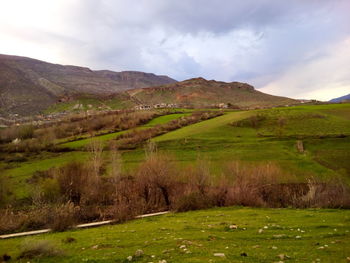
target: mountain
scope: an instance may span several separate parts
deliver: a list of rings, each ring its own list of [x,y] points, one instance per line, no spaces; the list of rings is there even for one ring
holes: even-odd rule
[[[229,83],[201,78],[194,78],[184,81],[160,86],[141,89],[135,89],[126,91],[134,100],[140,103],[149,104],[151,105],[163,103],[174,103],[180,106],[197,107],[206,107],[221,104],[229,104],[241,107],[258,107],[281,106],[295,104],[299,102],[289,98],[275,96],[263,93],[254,89],[254,87],[246,83],[234,82]]]
[[[329,102],[333,102],[336,103],[346,101],[350,101],[350,94],[346,95],[341,97],[335,98],[329,101]]]
[[[107,70],[94,71],[85,67],[59,65],[24,57],[4,55],[0,55],[0,113],[15,113],[25,115],[36,113],[59,101],[67,100],[75,96],[79,96],[83,94],[96,95],[106,95],[130,89],[141,88],[166,84],[173,83],[177,81],[166,76],[160,76],[150,73],[131,71],[115,72]]]
[[[229,83],[201,78],[195,78],[179,82],[166,76],[160,76],[150,73],[131,71],[115,72],[107,70],[94,71],[86,67],[70,66],[49,63],[29,58],[14,56],[0,55],[0,114],[5,116],[10,113],[16,113],[20,115],[30,115],[42,112],[55,112],[76,110],[97,109],[129,108],[138,105],[175,104],[181,107],[210,107],[222,105],[228,105],[246,108],[280,106],[295,104],[299,102],[292,99],[270,95],[255,90],[253,86],[245,83],[235,82]]]

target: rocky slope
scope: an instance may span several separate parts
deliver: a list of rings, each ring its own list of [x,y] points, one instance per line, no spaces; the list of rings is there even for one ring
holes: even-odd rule
[[[96,95],[103,95],[110,94],[131,89],[162,85],[177,82],[166,76],[158,76],[154,74],[133,71],[115,72],[106,70],[96,71],[84,67],[70,66],[49,63],[29,58],[14,56],[0,55],[0,114],[16,113],[24,115],[36,113],[61,100],[66,100],[83,94]]]
[[[289,105],[298,103],[298,101],[288,98],[275,96],[263,93],[256,90],[249,84],[237,82],[232,82],[228,83],[219,81],[210,80],[206,80],[203,78],[195,78],[179,82],[161,86],[142,89],[137,89],[125,91],[131,96],[138,101],[143,103],[152,105],[162,103],[174,103],[180,106],[193,107],[207,107],[222,104],[228,104],[232,106],[247,107],[258,107],[281,106]]]

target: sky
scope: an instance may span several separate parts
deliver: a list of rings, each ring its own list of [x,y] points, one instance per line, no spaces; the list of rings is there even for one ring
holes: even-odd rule
[[[170,76],[179,81],[195,77],[225,81],[237,81],[246,82],[263,92],[293,98],[327,100],[350,93],[350,0],[295,0],[291,1],[271,0],[189,0],[183,1],[161,0],[0,0],[0,53],[30,57],[54,63],[84,66],[94,69],[108,69],[116,71],[135,70]]]

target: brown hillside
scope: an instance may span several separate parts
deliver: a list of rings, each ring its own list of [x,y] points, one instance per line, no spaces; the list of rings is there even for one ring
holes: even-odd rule
[[[110,94],[130,89],[161,85],[177,82],[166,76],[158,76],[154,74],[132,71],[116,72],[104,70],[100,71],[94,71],[88,68],[73,66],[66,66],[44,62],[39,60],[16,56],[0,55],[0,114],[10,113],[29,114],[45,109],[50,105],[63,97],[85,94],[100,95]]]
[[[288,105],[297,103],[297,101],[292,99],[265,94],[254,89],[254,87],[246,83],[234,82],[229,83],[211,80],[206,80],[203,78],[195,78],[179,82],[161,86],[127,91],[128,94],[138,100],[146,104],[171,103],[175,103],[180,106],[195,107],[206,107],[221,103],[234,105],[242,107],[257,107],[280,106]]]

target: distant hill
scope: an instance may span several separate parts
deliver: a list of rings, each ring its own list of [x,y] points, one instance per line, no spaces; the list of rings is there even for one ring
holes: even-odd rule
[[[106,95],[131,89],[162,85],[176,82],[177,81],[166,76],[160,76],[150,73],[131,71],[115,72],[107,70],[94,71],[88,68],[73,66],[65,66],[57,64],[53,64],[30,58],[16,56],[0,55],[0,113],[17,113],[22,115],[26,115],[38,112],[47,108],[56,102],[68,100],[75,96],[79,96],[83,94],[96,95]]]
[[[194,78],[185,81],[149,88],[130,90],[126,91],[134,100],[140,103],[148,104],[152,105],[162,103],[175,103],[180,106],[201,107],[206,107],[221,104],[221,103],[234,105],[241,107],[254,107],[281,106],[299,103],[298,101],[288,98],[275,96],[263,93],[256,90],[249,84],[237,82],[231,82],[229,83],[211,80],[206,80],[203,78]]]
[[[255,90],[253,86],[245,83],[235,82],[229,83],[201,78],[195,78],[179,82],[166,76],[160,76],[150,73],[131,71],[115,72],[107,70],[94,71],[88,68],[82,67],[53,64],[29,58],[14,56],[0,55],[0,116],[15,113],[22,115],[30,115],[42,112],[48,113],[75,110],[129,108],[138,105],[175,104],[180,107],[211,107],[221,105],[226,105],[242,107],[259,107],[282,106],[299,103],[292,99],[270,95]]]
[[[339,102],[346,101],[350,101],[350,94],[346,95],[341,97],[335,98],[329,101],[332,102],[336,103]]]

